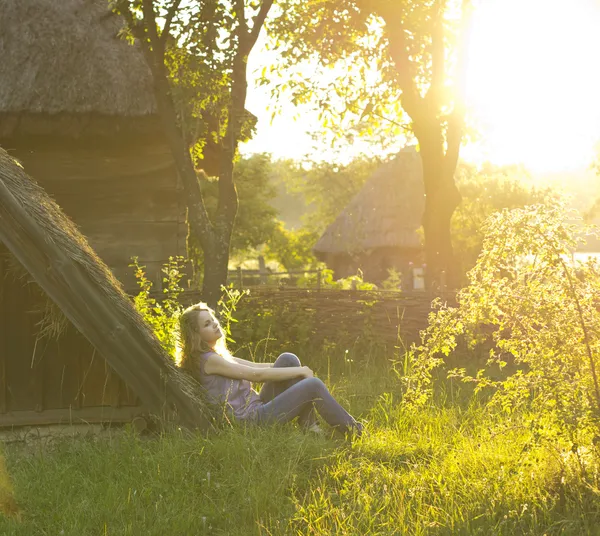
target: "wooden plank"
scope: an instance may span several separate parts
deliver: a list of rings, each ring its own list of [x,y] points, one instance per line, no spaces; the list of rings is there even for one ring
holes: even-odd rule
[[[31,367],[33,394],[35,401],[35,411],[40,412],[44,411],[45,382],[44,365],[46,354],[49,344],[47,339],[42,340],[34,337],[34,348],[32,352]]]
[[[11,148],[15,146],[22,148],[42,147],[64,150],[65,145],[75,148],[98,147],[99,143],[104,147],[122,146],[130,148],[132,144],[148,144],[155,143],[164,137],[161,131],[160,120],[155,114],[132,117],[109,116],[101,114],[79,113],[70,113],[50,114],[20,111],[18,112],[0,113],[0,145]]]
[[[106,380],[104,359],[97,352],[93,352],[90,356],[82,356],[82,369],[83,375],[81,379],[80,393],[81,403],[81,407],[92,407],[104,405],[103,394],[104,385]]]
[[[82,407],[110,406],[119,407],[119,393],[120,389],[118,376],[111,369],[105,359],[96,352],[88,362],[84,359],[83,363],[84,377],[81,386],[81,391]]]
[[[177,239],[178,227],[178,222],[132,222],[126,225],[109,222],[96,222],[81,226],[81,231],[87,237],[90,244],[99,256],[110,266],[125,266],[130,263],[133,256],[138,256],[141,262],[166,261],[168,257],[178,254],[178,243]]]
[[[7,281],[5,270],[6,262],[6,255],[0,249],[0,327],[3,329],[0,329],[0,413],[6,413],[7,409],[7,393],[6,362],[6,354],[7,348],[5,315],[7,314],[7,305],[5,301],[4,292]],[[4,247],[0,242],[0,248]]]
[[[129,148],[125,151],[112,150],[100,151],[92,149],[73,149],[64,147],[47,150],[40,148],[27,150],[16,148],[11,151],[11,155],[19,160],[27,173],[36,178],[41,184],[50,179],[70,180],[75,182],[95,180],[99,178],[109,178],[127,180],[132,177],[148,174],[159,174],[168,169],[173,169],[173,160],[169,149],[163,146],[150,146],[146,148]],[[170,185],[174,182],[175,176],[171,173],[168,179]]]
[[[96,197],[108,191],[123,195],[133,191],[141,191],[145,189],[160,191],[170,190],[175,191],[183,191],[175,177],[176,171],[170,167],[143,174],[139,174],[123,177],[117,175],[101,176],[83,181],[61,175],[57,176],[44,174],[37,182],[53,196],[72,193],[83,194],[88,192],[90,197]]]
[[[179,192],[173,189],[147,189],[139,191],[133,189],[119,194],[114,191],[110,191],[104,184],[105,190],[99,193],[81,192],[72,189],[67,193],[58,193],[52,194],[56,201],[70,218],[81,226],[96,222],[110,222],[120,224],[132,222],[179,222],[179,207],[178,202]]]
[[[106,377],[103,394],[103,405],[109,405],[112,407],[119,407],[121,402],[121,384],[120,379],[116,373],[112,369],[104,359]]]
[[[88,344],[88,352],[91,352],[91,346],[71,325],[58,341],[49,341],[43,360],[44,370],[44,409],[59,409],[77,406],[79,388],[78,359],[81,352],[80,347],[82,342]]]
[[[32,336],[35,322],[31,314],[26,313],[32,309],[32,301],[31,290],[28,285],[24,286],[21,281],[13,281],[10,277],[5,288],[5,301],[6,313],[2,327],[10,337],[5,356],[5,370],[7,389],[7,411],[14,410],[34,410],[38,402],[34,377],[32,360],[34,349],[34,340]]]
[[[124,265],[119,266],[110,266],[111,270],[114,275],[121,283],[126,292],[132,296],[136,295],[139,291],[139,287],[134,273],[134,269]],[[147,278],[153,283],[153,289],[161,289],[162,281],[162,274],[161,270],[165,261],[159,261],[149,262],[145,261],[140,263],[146,268],[144,270]]]
[[[16,411],[0,415],[0,427],[29,426],[57,424],[109,423],[124,423],[132,421],[135,417],[140,416],[147,415],[147,411],[141,406],[129,406],[117,408],[100,406],[77,409],[72,408],[64,409],[47,410],[42,412],[28,411]]]
[[[129,387],[126,382],[120,379],[121,383],[121,388],[119,394],[119,406],[137,406],[141,405],[141,401],[134,391],[134,390]]]

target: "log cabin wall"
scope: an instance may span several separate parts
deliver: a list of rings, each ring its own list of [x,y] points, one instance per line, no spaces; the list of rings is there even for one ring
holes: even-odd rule
[[[52,196],[88,239],[90,244],[128,291],[136,291],[135,277],[128,265],[132,256],[138,256],[150,279],[160,288],[162,266],[169,256],[185,254],[185,210],[176,173],[168,150],[161,144],[127,145],[119,141],[108,146],[86,142],[46,140],[0,141],[1,145],[20,161],[27,172]],[[112,370],[86,339],[71,327],[58,341],[37,338],[40,301],[36,285],[16,281],[6,273],[7,253],[0,243],[0,427],[71,422],[126,422],[144,412],[138,398]]]
[[[186,243],[185,205],[182,200],[180,183],[168,148],[161,144],[147,143],[143,145],[103,144],[92,148],[73,143],[47,142],[29,143],[5,143],[5,149],[22,163],[26,171],[52,196],[88,239],[91,245],[129,292],[136,289],[134,271],[128,266],[133,256],[137,256],[141,264],[145,265],[148,278],[160,289],[162,283],[161,268],[170,256],[185,255]]]
[[[117,422],[128,421],[143,411],[136,395],[112,370],[86,339],[71,326],[57,341],[38,337],[43,299],[39,286],[22,279],[16,280],[8,268],[8,255],[0,243],[0,426],[33,425],[67,422]]]

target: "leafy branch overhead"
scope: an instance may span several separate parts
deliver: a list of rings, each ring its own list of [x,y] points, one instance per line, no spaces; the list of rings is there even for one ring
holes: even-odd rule
[[[444,269],[451,275],[454,266],[450,230],[450,218],[461,200],[454,179],[460,148],[465,132],[465,110],[464,101],[467,43],[472,12],[470,0],[436,0],[399,2],[392,0],[352,0],[342,3],[332,0],[283,0],[279,14],[268,26],[272,39],[272,46],[280,50],[283,61],[270,72],[281,80],[274,88],[276,95],[290,94],[294,103],[315,103],[321,112],[324,125],[331,131],[352,141],[355,135],[375,137],[378,141],[397,148],[405,142],[408,131],[418,139],[421,154],[426,201],[423,222],[427,263],[434,278]],[[266,71],[264,83],[269,82]]]
[[[170,95],[176,106],[179,124],[185,136],[186,143],[191,147],[196,167],[203,170],[209,175],[217,176],[219,171],[219,155],[228,124],[228,108],[231,104],[231,92],[234,66],[237,58],[246,58],[256,38],[250,31],[241,36],[239,28],[244,26],[244,22],[238,21],[226,3],[214,1],[205,2],[201,5],[177,0],[173,2],[146,2],[146,8],[143,1],[115,0],[113,4],[114,9],[126,18],[127,24],[124,32],[132,44],[136,41],[140,44],[155,78],[167,78],[170,83]],[[238,137],[242,141],[250,138],[257,119],[245,110],[241,115]]]
[[[126,33],[129,40],[139,44],[153,76],[155,97],[164,132],[184,188],[187,203],[190,232],[200,244],[205,256],[213,261],[204,265],[203,284],[205,299],[215,307],[222,288],[226,281],[231,237],[238,208],[238,198],[233,171],[240,141],[250,138],[255,119],[245,110],[247,91],[247,61],[274,0],[257,2],[210,0],[200,3],[177,0],[114,0],[110,3],[115,11],[124,17],[127,25]],[[205,205],[198,177],[200,170],[211,176],[218,177],[218,198],[216,211],[211,214]]]
[[[440,122],[447,132],[453,121],[464,115],[464,87],[466,44],[459,41],[465,40],[471,11],[468,2],[430,0],[426,2],[399,2],[388,0],[354,0],[342,3],[332,0],[313,1],[283,0],[278,16],[267,26],[272,36],[271,46],[280,50],[284,62],[264,71],[263,83],[270,83],[269,75],[282,81],[275,86],[275,94],[290,94],[295,103],[316,102],[327,126],[336,125],[344,128],[353,123],[358,133],[366,134],[374,128],[382,129],[389,136],[401,135],[429,116],[430,108],[440,112]]]

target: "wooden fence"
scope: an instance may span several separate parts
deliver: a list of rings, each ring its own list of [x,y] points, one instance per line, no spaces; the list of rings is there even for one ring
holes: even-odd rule
[[[246,269],[239,267],[235,270],[229,270],[227,281],[236,288],[241,289],[252,287],[273,287],[293,289],[301,287],[319,290],[325,287],[324,273],[323,269],[307,270],[299,270],[276,272],[268,270],[263,261],[258,269]],[[425,287],[425,265],[415,266],[411,265],[402,276],[401,288],[395,289],[411,292],[415,290],[422,292]],[[446,294],[445,272],[441,272],[441,287]]]
[[[388,344],[409,344],[419,339],[419,332],[427,326],[432,300],[437,297],[428,292],[416,291],[407,292],[324,289],[271,288],[251,287],[249,295],[244,297],[238,306],[238,310],[243,318],[265,312],[274,313],[273,321],[285,327],[290,322],[297,321],[297,313],[301,312],[312,319],[312,335],[321,340],[330,339],[341,332],[358,335],[368,330],[371,338],[383,341]],[[183,294],[182,300],[187,304],[200,300],[200,293],[190,291]],[[454,293],[444,293],[439,298],[452,304],[456,301]]]
[[[310,280],[312,284],[308,285],[316,289],[321,289],[323,280],[323,269],[275,272],[267,270],[264,266],[259,269],[243,269],[239,267],[235,270],[229,270],[228,275],[228,283],[233,284],[235,288],[242,289],[253,287],[263,287],[294,288],[294,286],[301,277],[312,276]]]

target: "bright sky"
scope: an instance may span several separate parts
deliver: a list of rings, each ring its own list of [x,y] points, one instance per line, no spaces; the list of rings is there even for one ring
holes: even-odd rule
[[[463,157],[473,161],[489,160],[498,164],[522,162],[537,173],[581,170],[589,166],[594,154],[594,147],[600,140],[600,0],[479,0],[469,53],[468,99],[472,117],[480,134],[480,142],[463,149]],[[327,151],[315,144],[305,132],[319,128],[316,114],[290,106],[270,124],[271,118],[269,89],[251,87],[247,107],[259,118],[258,135],[242,149],[245,153],[270,152],[276,157],[300,158],[308,154],[318,159],[326,158]],[[273,60],[272,53],[257,51],[250,58],[250,68],[259,72],[265,64]],[[359,152],[366,147],[355,146],[354,151]]]

